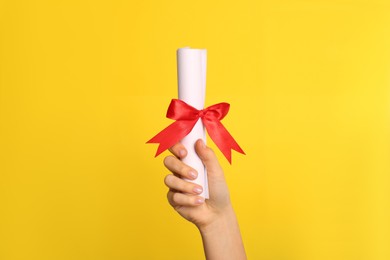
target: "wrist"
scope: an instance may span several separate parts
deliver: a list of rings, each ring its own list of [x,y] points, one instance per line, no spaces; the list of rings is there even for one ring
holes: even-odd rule
[[[206,259],[211,260],[223,259],[226,260],[247,260],[246,255],[237,220],[235,213],[231,206],[219,214],[217,215],[213,222],[208,223],[207,225],[199,226],[198,228],[201,234],[206,257]]]
[[[232,226],[237,225],[237,221],[235,213],[232,206],[230,205],[223,210],[217,213],[215,217],[208,223],[201,225],[197,226],[202,236],[205,236],[210,235],[216,233],[220,233]]]

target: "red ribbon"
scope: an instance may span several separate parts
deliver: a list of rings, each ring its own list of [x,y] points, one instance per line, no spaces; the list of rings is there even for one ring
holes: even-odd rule
[[[244,152],[220,121],[225,117],[229,110],[230,105],[227,103],[220,103],[213,105],[201,110],[198,110],[181,100],[176,99],[172,99],[167,112],[166,117],[172,119],[177,120],[167,127],[147,142],[148,143],[159,143],[159,146],[155,156],[157,156],[178,142],[191,132],[197,121],[201,118],[202,122],[211,138],[224,155],[231,164],[231,149],[244,154]]]

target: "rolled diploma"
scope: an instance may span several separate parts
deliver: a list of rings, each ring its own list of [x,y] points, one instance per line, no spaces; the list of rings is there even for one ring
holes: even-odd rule
[[[205,98],[206,76],[207,50],[203,49],[192,49],[188,47],[177,49],[178,88],[178,95],[179,99],[194,107],[199,110],[204,109]],[[198,177],[194,180],[186,180],[201,185],[203,188],[203,192],[199,195],[207,199],[209,198],[207,175],[206,170],[202,162],[195,152],[195,143],[199,138],[206,142],[206,135],[203,123],[200,118],[190,133],[180,141],[187,148],[187,155],[182,161],[193,168],[198,172]]]

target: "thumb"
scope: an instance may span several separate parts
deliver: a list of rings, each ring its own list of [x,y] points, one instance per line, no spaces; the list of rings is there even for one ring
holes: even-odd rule
[[[196,141],[195,146],[195,150],[199,157],[202,161],[206,168],[209,176],[215,176],[215,177],[219,176],[224,177],[223,171],[214,152],[211,148],[207,147],[202,139],[200,139]]]

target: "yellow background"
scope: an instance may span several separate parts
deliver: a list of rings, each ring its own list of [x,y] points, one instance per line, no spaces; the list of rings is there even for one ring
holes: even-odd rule
[[[226,173],[249,259],[298,259],[302,260],[337,259],[390,259],[390,153],[389,149],[390,73],[390,2],[385,0],[324,0],[202,1],[1,1],[0,6],[0,259],[203,259],[200,237],[195,227],[181,218],[167,203],[163,178],[167,173],[162,163],[163,156],[153,158],[157,145],[145,145],[146,141],[172,121],[164,118],[169,99],[177,97],[176,48],[187,46],[208,49],[207,105],[222,101],[231,102],[231,111],[223,122],[246,152],[246,157],[234,152],[232,166],[217,152]]]

